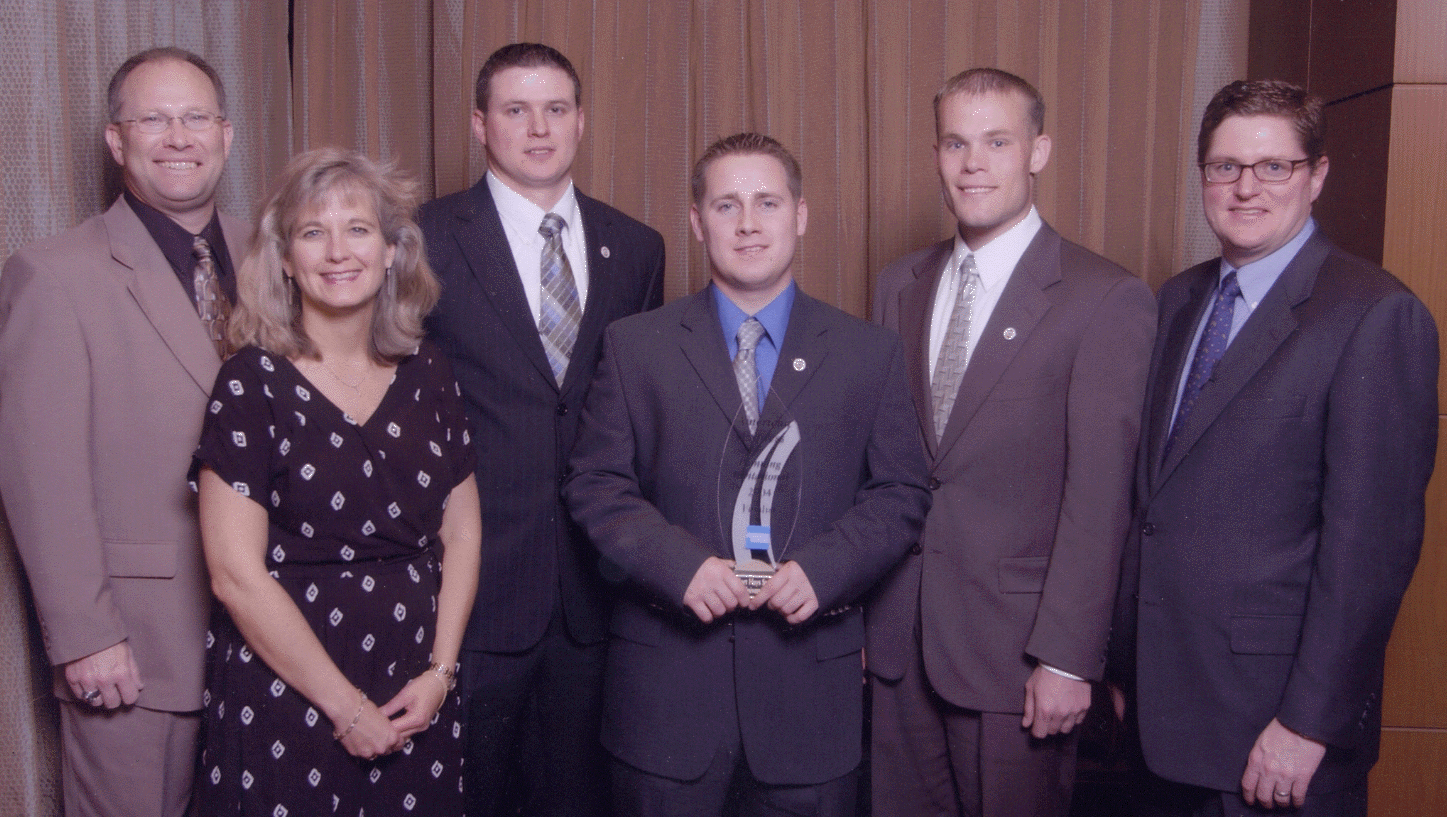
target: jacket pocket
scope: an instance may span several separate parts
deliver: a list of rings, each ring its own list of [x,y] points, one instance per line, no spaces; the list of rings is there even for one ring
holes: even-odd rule
[[[120,578],[172,578],[176,575],[178,556],[178,544],[170,541],[145,541],[103,540],[103,547],[109,576]]]
[[[1230,644],[1232,652],[1237,654],[1290,655],[1297,651],[1303,619],[1302,615],[1232,615],[1230,625]]]
[[[1039,556],[1037,557],[1017,557],[1000,559],[998,565],[998,577],[1000,593],[1038,593],[1042,592],[1050,557]]]

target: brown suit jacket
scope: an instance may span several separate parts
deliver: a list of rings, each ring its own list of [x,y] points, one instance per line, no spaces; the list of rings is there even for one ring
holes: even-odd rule
[[[201,708],[204,646],[210,599],[196,519],[196,504],[185,478],[219,362],[189,298],[155,242],[123,198],[109,210],[64,233],[21,248],[6,263],[0,277],[0,492],[32,589],[51,663],[59,666],[127,639],[145,684],[137,705],[167,712]],[[221,217],[227,243],[234,253],[247,246],[250,229],[230,217]],[[69,699],[70,692],[57,672],[56,695]]]
[[[874,319],[902,333],[910,382],[929,461],[934,499],[919,545],[877,590],[867,611],[869,670],[887,680],[902,677],[918,635],[930,684],[946,701],[968,709],[1006,713],[1023,711],[1025,682],[1038,661],[1088,679],[1101,678],[1122,548],[1129,520],[1132,478],[1144,385],[1154,333],[1155,305],[1148,286],[1118,266],[1064,239],[1044,224],[1009,279],[974,351],[941,442],[935,443],[929,383],[928,326],[934,291],[953,247],[949,240],[899,259],[881,272]]]

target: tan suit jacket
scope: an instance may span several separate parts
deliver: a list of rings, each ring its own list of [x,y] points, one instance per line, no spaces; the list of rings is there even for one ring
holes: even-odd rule
[[[205,632],[211,602],[198,533],[195,499],[185,478],[219,362],[188,296],[157,245],[123,198],[105,212],[64,233],[17,250],[0,273],[0,494],[31,585],[51,663],[59,666],[127,639],[145,683],[137,705],[160,711],[187,711],[201,708]],[[249,228],[223,215],[222,224],[229,250],[239,254],[248,245]],[[72,697],[57,672],[56,695]]]
[[[971,357],[942,440],[936,444],[930,399],[929,316],[937,282],[952,252],[949,240],[892,262],[880,275],[875,320],[901,331],[912,390],[931,471],[933,502],[919,546],[883,583],[867,609],[869,670],[890,681],[902,677],[918,636],[930,685],[949,703],[975,711],[1023,712],[1025,682],[1038,661],[1091,680],[1101,678],[1120,559],[1130,514],[1130,494],[1144,384],[1154,332],[1155,304],[1147,285],[1118,266],[1064,239],[1043,224],[1011,275]]]

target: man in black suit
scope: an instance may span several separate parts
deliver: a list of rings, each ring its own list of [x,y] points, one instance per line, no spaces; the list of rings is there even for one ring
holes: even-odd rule
[[[616,813],[632,815],[719,815],[732,800],[743,815],[853,814],[862,741],[862,613],[854,603],[916,540],[928,505],[923,458],[897,336],[812,299],[794,286],[795,251],[808,221],[797,162],[776,140],[756,134],[739,134],[717,141],[695,165],[690,220],[711,261],[712,286],[654,312],[622,320],[610,327],[564,491],[571,510],[603,554],[606,572],[622,589],[613,616],[605,688],[603,740],[611,753]],[[753,596],[735,570],[758,569]]]
[[[563,509],[559,488],[599,352],[604,327],[618,318],[661,305],[665,247],[658,232],[575,190],[570,172],[584,129],[580,80],[566,57],[546,45],[519,42],[495,51],[479,71],[471,131],[487,153],[488,171],[472,188],[425,204],[419,216],[433,267],[444,283],[442,299],[428,322],[429,335],[449,354],[465,398],[479,455],[477,472],[485,533],[479,590],[464,641],[459,673],[469,717],[469,814],[514,813],[521,804],[529,815],[598,814],[606,808],[606,773],[598,733],[608,600],[596,570],[596,554]]]
[[[1367,775],[1378,754],[1385,645],[1423,542],[1424,496],[1436,448],[1438,343],[1434,321],[1422,303],[1389,273],[1332,245],[1309,216],[1328,172],[1321,104],[1298,87],[1275,81],[1235,82],[1218,92],[1204,113],[1198,144],[1205,214],[1222,247],[1222,256],[1175,276],[1159,291],[1160,319],[1146,398],[1135,525],[1126,558],[1118,633],[1135,652],[1137,713],[1145,761],[1158,778],[1156,805],[1173,814],[1254,814],[1275,808],[1307,815],[1365,815]]]

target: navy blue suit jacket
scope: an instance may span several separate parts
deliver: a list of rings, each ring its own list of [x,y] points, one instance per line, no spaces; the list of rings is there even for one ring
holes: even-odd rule
[[[604,328],[618,318],[661,305],[665,247],[658,232],[600,202],[578,193],[588,257],[588,297],[573,354],[561,388],[554,379],[494,202],[484,177],[469,189],[429,202],[418,213],[432,266],[443,282],[442,298],[427,322],[428,334],[449,357],[464,397],[479,456],[477,470],[483,525],[481,579],[463,646],[468,649],[515,653],[538,643],[559,603],[570,635],[582,643],[600,642],[606,634],[607,596],[597,574],[595,552],[564,510],[559,490],[585,398],[594,374]]]
[[[863,619],[855,601],[915,542],[929,504],[924,461],[898,337],[798,292],[757,434],[749,434],[712,294],[706,290],[652,312],[619,321],[608,330],[597,380],[589,398],[565,493],[575,518],[587,529],[622,591],[613,615],[604,696],[604,746],[623,762],[653,774],[686,781],[703,775],[725,735],[737,728],[753,776],[767,784],[810,785],[833,779],[856,767],[861,759]],[[681,602],[693,575],[709,556],[732,559],[732,504],[749,463],[775,431],[792,420],[799,424],[798,471],[786,471],[774,496],[796,509],[774,514],[776,556],[799,563],[818,598],[821,612],[794,628],[773,611],[738,611],[704,626]],[[780,520],[794,520],[786,534]]]
[[[1181,373],[1189,361],[1195,328],[1213,296],[1220,261],[1202,263],[1168,281],[1159,292],[1160,324],[1148,384],[1138,472],[1134,531],[1127,547],[1117,635],[1135,649],[1135,677],[1142,744],[1149,767],[1165,778],[1224,791],[1238,791],[1250,748],[1272,718],[1329,748],[1310,786],[1324,792],[1362,781],[1378,755],[1385,646],[1424,537],[1424,493],[1436,452],[1438,343],[1435,325],[1425,306],[1390,273],[1338,249],[1317,231],[1292,260],[1231,343],[1166,457],[1162,456]]]

